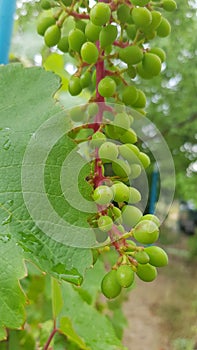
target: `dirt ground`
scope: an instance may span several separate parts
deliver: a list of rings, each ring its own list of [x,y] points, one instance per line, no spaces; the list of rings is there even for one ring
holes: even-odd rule
[[[125,332],[124,344],[130,350],[193,350],[197,349],[197,274],[196,263],[189,262],[184,259],[179,257],[170,256],[170,262],[168,267],[160,269],[156,280],[150,283],[146,283],[139,280],[135,289],[129,293],[129,298],[124,307],[124,311],[128,321],[128,327]]]

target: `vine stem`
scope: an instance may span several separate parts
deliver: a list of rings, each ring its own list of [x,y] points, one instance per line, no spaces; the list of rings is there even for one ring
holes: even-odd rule
[[[54,327],[50,335],[49,336],[49,337],[45,345],[44,346],[43,350],[48,350],[49,348],[49,346],[56,333],[58,332],[58,328],[57,330],[55,322],[54,320]]]

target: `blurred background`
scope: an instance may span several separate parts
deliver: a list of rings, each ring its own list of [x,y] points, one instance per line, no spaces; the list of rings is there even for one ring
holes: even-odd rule
[[[140,281],[125,303],[125,311],[129,327],[125,334],[125,345],[136,344],[135,350],[143,350],[147,349],[156,350],[192,350],[197,349],[197,212],[197,57],[197,18],[197,0],[178,0],[178,10],[167,16],[172,25],[172,32],[170,37],[165,38],[158,43],[166,51],[167,61],[163,65],[162,74],[149,81],[136,81],[146,93],[148,99],[147,116],[157,127],[166,141],[173,157],[176,173],[176,190],[173,202],[169,213],[161,228],[161,234],[159,243],[169,254],[169,267],[160,270],[158,279],[147,286]],[[62,87],[56,97],[68,108],[74,99],[67,94],[68,77],[76,71],[75,63],[68,54],[62,55],[58,50],[46,48],[41,37],[37,34],[36,27],[37,19],[41,12],[39,0],[17,0],[17,5],[9,61],[14,62],[20,62],[26,66],[43,66],[48,70],[52,70],[62,78]],[[159,183],[153,179],[153,168],[150,167],[148,174],[150,186],[155,186],[155,200],[157,201],[159,190]],[[81,103],[87,100],[89,95],[88,90],[77,98],[77,103]],[[159,205],[160,212],[165,212],[167,203],[164,202]],[[154,39],[157,46],[158,39]]]

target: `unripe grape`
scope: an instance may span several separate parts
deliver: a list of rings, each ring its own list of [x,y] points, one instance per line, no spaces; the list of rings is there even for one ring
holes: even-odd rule
[[[137,67],[131,66],[129,64],[127,71],[126,72],[131,79],[134,79],[135,78],[137,73],[136,68]]]
[[[171,26],[169,22],[166,18],[162,18],[161,22],[157,29],[157,35],[160,37],[167,37],[171,32]]]
[[[124,234],[125,233],[125,229],[124,228],[122,225],[118,225],[117,227],[120,232]]]
[[[116,182],[118,183],[113,184],[111,188],[113,192],[114,200],[114,201],[118,202],[122,202],[126,201],[127,202],[129,198],[129,188],[125,184],[121,182]]]
[[[141,172],[141,168],[139,164],[132,164],[131,167],[131,173],[130,177],[133,179],[134,179],[140,176]]]
[[[122,222],[122,213],[120,209],[114,206],[111,210],[112,212],[113,218],[114,216],[114,221],[119,224],[123,223]]]
[[[109,22],[111,15],[111,11],[109,5],[105,3],[101,2],[102,3],[98,3],[91,9],[90,14],[90,19],[93,24],[100,26],[104,25],[108,22]]]
[[[145,215],[141,218],[141,222],[143,220],[149,220],[153,222],[159,227],[160,225],[160,220],[155,215],[151,214],[147,214]]]
[[[118,32],[117,27],[114,25],[110,24],[102,28],[99,35],[99,39],[101,48],[105,49],[108,46],[112,44],[116,39]]]
[[[116,297],[120,294],[121,290],[121,287],[117,280],[116,270],[112,270],[106,274],[103,279],[101,284],[101,288],[102,292],[107,298],[111,299]]]
[[[129,130],[130,124],[130,119],[128,115],[126,113],[122,112],[123,113],[118,113],[116,114],[113,122],[114,126],[114,130],[118,132],[120,133],[118,134],[123,134],[128,128]]]
[[[159,25],[161,22],[162,16],[160,12],[158,11],[152,11],[151,13],[152,17],[152,21],[149,27],[149,28],[154,29],[156,29]]]
[[[125,145],[120,145],[119,148],[119,154],[130,163],[135,162],[139,159],[138,158],[136,154],[133,150],[128,147],[128,144],[123,144]],[[136,148],[138,149],[137,146]]]
[[[79,95],[82,90],[82,87],[80,82],[80,78],[76,76],[72,76],[70,79],[68,86],[68,90],[72,96],[76,96]]]
[[[93,200],[98,204],[103,205],[109,204],[113,198],[113,193],[110,187],[103,185],[99,186],[94,190],[93,196]]]
[[[92,254],[93,262],[93,266],[95,264],[99,256],[99,253],[97,249],[92,249]]]
[[[144,70],[151,74],[153,76],[155,76],[159,74],[161,70],[161,62],[160,58],[156,55],[148,52],[149,53],[145,53],[144,56],[142,63]]]
[[[85,30],[85,34],[88,40],[94,42],[98,40],[99,39],[99,35],[101,30],[101,26],[94,25],[93,23],[89,21],[86,26]]]
[[[82,21],[84,20],[75,19],[75,27],[85,33],[86,23],[87,22]]]
[[[150,246],[145,248],[145,252],[149,255],[150,260],[149,263],[154,266],[158,267],[162,267],[167,265],[168,263],[168,257],[165,251],[161,248],[157,246]]]
[[[101,96],[105,97],[109,97],[113,96],[116,90],[116,85],[115,81],[111,78],[110,77],[106,77],[101,80],[100,81],[98,85],[98,91]]]
[[[47,29],[48,28],[56,23],[56,21],[54,17],[46,17],[42,18],[39,18],[37,25],[37,30],[38,34],[43,36],[45,32]]]
[[[108,124],[105,125],[105,130],[106,136],[114,140],[115,139],[119,139],[119,135],[117,130],[115,130],[114,125]]]
[[[150,159],[148,155],[142,152],[140,152],[139,157],[139,159],[145,169],[146,168],[150,165]]]
[[[121,6],[120,4],[117,10],[117,16],[118,20],[122,23],[126,23],[128,19],[130,16],[130,7],[125,4],[121,4]]]
[[[155,54],[160,58],[161,62],[164,62],[166,59],[166,54],[164,50],[158,47],[154,47],[156,48],[152,48],[148,51],[151,53]]]
[[[80,52],[82,46],[85,42],[86,40],[85,35],[81,30],[77,29],[72,29],[69,33],[68,37],[69,47],[72,50],[78,52]]]
[[[123,143],[133,143],[137,142],[137,136],[135,132],[132,128],[129,128],[124,134],[120,136],[120,141]]]
[[[93,64],[97,62],[99,54],[98,50],[95,44],[91,42],[87,42],[83,44],[81,48],[81,56],[83,61],[89,64]]]
[[[138,97],[136,101],[133,105],[133,107],[140,108],[144,108],[146,105],[146,97],[143,91],[139,89],[137,89],[138,95]]]
[[[106,143],[106,136],[101,132],[98,131],[92,135],[91,146],[97,148],[101,146],[105,141]]]
[[[142,280],[146,282],[150,282],[154,280],[157,276],[157,272],[156,268],[148,263],[146,264],[138,264],[136,273],[138,277]]]
[[[86,117],[86,115],[84,111],[81,107],[80,105],[80,107],[78,106],[75,107],[70,110],[70,115],[71,119],[75,122],[79,122],[84,121],[84,120]]]
[[[177,5],[175,1],[173,0],[163,0],[163,7],[165,10],[170,12],[175,10],[177,7]]]
[[[133,8],[132,13],[132,17],[134,22],[136,26],[143,29],[143,28],[147,28],[151,23],[152,19],[151,13],[147,8],[139,7],[137,8]]]
[[[101,216],[98,220],[98,226],[100,230],[106,232],[110,230],[111,230],[112,226],[113,226],[113,222],[111,218],[108,216]]]
[[[118,159],[116,161],[112,162],[112,167],[113,171],[115,174],[116,175],[122,178],[125,178],[129,176],[131,172],[131,170],[129,164],[127,164],[124,160]]]
[[[73,0],[61,0],[64,5],[66,6],[70,6],[72,4]]]
[[[117,275],[116,273],[117,280],[121,287],[126,288],[130,287],[134,281],[134,273],[130,266],[126,265],[121,265],[117,270]]]
[[[158,227],[153,221],[147,220],[141,220],[143,221],[138,222],[134,229],[133,230],[133,235],[136,240],[140,243],[145,244],[151,244],[158,240],[159,235],[159,231]]]
[[[153,76],[151,71],[148,71],[144,69],[142,62],[140,62],[137,66],[137,72],[141,78],[142,77],[144,79],[151,79]]]
[[[96,116],[96,114],[97,114],[99,110],[98,105],[97,103],[91,102],[93,103],[89,103],[87,109],[88,116],[91,117]]]
[[[129,198],[128,203],[130,204],[134,204],[140,201],[141,201],[141,195],[139,191],[135,188],[133,187],[129,187]]]
[[[136,225],[140,220],[142,216],[142,212],[137,208],[133,206],[129,205],[125,205],[122,210],[122,213],[123,223],[129,227],[132,227]]]
[[[88,71],[85,72],[81,75],[80,80],[82,88],[87,88],[91,83],[91,73]]]
[[[129,38],[133,40],[134,40],[135,36],[136,38],[137,29],[135,25],[133,24],[129,24],[131,25],[127,25],[126,30],[126,32]]]
[[[148,4],[150,0],[132,0],[132,3],[137,6],[142,6],[142,7]]]
[[[124,88],[122,95],[122,100],[125,105],[129,106],[133,106],[133,104],[137,101],[138,95],[137,89],[133,86],[128,86]]]
[[[114,143],[110,142],[104,142],[99,149],[99,156],[101,159],[105,159],[111,161],[116,160],[116,159],[118,156],[118,149],[116,145]]]
[[[48,28],[47,29],[44,34],[44,38],[45,44],[49,47],[51,47],[57,45],[61,37],[61,32],[60,28],[56,25],[53,25]]]
[[[48,0],[42,0],[41,3],[41,5],[42,9],[47,10],[49,10],[51,7],[51,2]]]
[[[129,46],[122,49],[120,49],[119,53],[119,57],[121,60],[129,65],[133,65],[138,63],[142,60],[143,56],[143,54],[142,49],[135,45],[131,45],[133,46]]]
[[[57,46],[59,50],[60,50],[65,53],[69,51],[69,47],[68,36],[65,36],[61,38]]]
[[[144,251],[139,251],[137,252],[136,252],[134,257],[138,262],[138,263],[142,264],[146,264],[148,263],[150,259],[148,254]]]

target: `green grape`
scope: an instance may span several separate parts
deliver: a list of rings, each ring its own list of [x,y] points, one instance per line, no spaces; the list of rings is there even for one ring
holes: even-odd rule
[[[91,103],[89,103],[87,108],[87,112],[89,117],[93,117],[96,116],[99,110],[98,104],[93,102]]]
[[[135,45],[131,45],[133,46],[129,46],[119,50],[119,56],[120,60],[121,60],[129,65],[134,65],[142,61],[143,56],[143,52],[142,49]]]
[[[114,126],[114,130],[120,134],[122,134],[126,131],[125,130],[129,129],[130,125],[130,119],[128,115],[124,112],[120,113],[118,113],[116,114],[113,122]]]
[[[116,182],[118,183],[113,184],[111,188],[113,192],[114,200],[114,201],[118,202],[122,202],[126,201],[127,202],[129,198],[129,189],[125,184],[121,182]]]
[[[115,130],[114,126],[110,124],[106,124],[105,126],[105,130],[106,136],[112,139],[119,139],[119,132],[118,134],[117,130]]]
[[[136,38],[137,29],[135,25],[133,24],[129,24],[131,25],[127,25],[126,30],[127,35],[130,39],[134,40],[135,36]]]
[[[114,221],[119,224],[123,223],[122,222],[122,213],[120,209],[114,206],[111,210],[112,214],[113,218],[114,216]]]
[[[99,39],[101,48],[105,49],[108,46],[112,44],[116,39],[118,32],[117,27],[114,25],[110,24],[102,28],[99,35]]]
[[[46,30],[44,34],[44,38],[45,44],[49,47],[51,47],[57,45],[61,37],[61,32],[60,28],[56,25],[53,25],[46,29]]]
[[[136,68],[133,66],[128,65],[128,68],[126,72],[131,79],[134,79],[136,77],[137,71],[136,73]]]
[[[132,128],[130,128],[122,135],[120,135],[120,141],[123,143],[136,143],[137,141],[137,136],[135,132]]]
[[[124,228],[120,223],[117,227],[120,232],[124,234],[125,233],[125,229]]]
[[[41,3],[41,5],[42,9],[47,10],[49,10],[51,7],[51,2],[48,0],[42,0]]]
[[[86,88],[89,87],[90,83],[91,85],[91,73],[88,71],[87,71],[83,73],[80,78],[80,81],[82,88]]]
[[[122,100],[125,105],[129,106],[133,106],[133,104],[137,101],[138,95],[137,89],[133,86],[128,86],[124,88],[122,95]]]
[[[122,210],[122,215],[123,223],[129,227],[132,227],[136,225],[140,220],[142,216],[142,212],[137,208],[133,206],[129,205],[125,205]]]
[[[157,276],[157,272],[156,268],[148,263],[146,264],[140,264],[139,262],[136,273],[138,277],[142,280],[146,282],[150,282],[154,280]]]
[[[137,66],[137,72],[141,78],[142,77],[144,79],[151,79],[153,76],[151,72],[152,71],[149,71],[145,70],[142,64],[142,62],[140,62]]]
[[[84,121],[85,118],[86,120],[86,115],[84,111],[81,107],[80,105],[80,107],[78,106],[75,107],[70,110],[70,115],[71,119],[75,122],[79,122]]]
[[[98,50],[95,44],[91,42],[87,42],[83,44],[81,48],[81,56],[83,61],[89,64],[93,64],[97,62],[99,54]]]
[[[144,251],[137,251],[134,256],[135,260],[137,260],[138,263],[142,264],[146,264],[148,263],[150,259],[148,254]]]
[[[149,220],[153,222],[159,227],[160,225],[160,221],[155,215],[151,214],[147,214],[145,215],[141,218],[141,222],[143,220]]]
[[[89,21],[86,26],[85,31],[85,35],[89,41],[95,42],[99,39],[99,35],[101,30],[101,26],[94,25],[93,23]]]
[[[69,51],[69,47],[68,36],[63,36],[60,40],[57,46],[59,50],[60,50],[65,53]]]
[[[162,16],[160,12],[158,11],[152,11],[151,13],[152,17],[152,21],[149,27],[151,29],[156,29],[159,25],[161,22]]]
[[[160,58],[161,62],[164,62],[166,59],[166,54],[164,50],[160,48],[156,47],[154,48],[152,48],[148,51],[151,53],[155,54]]]
[[[117,280],[121,287],[126,288],[130,287],[134,281],[134,273],[130,266],[126,265],[121,265],[117,270],[117,275],[116,273]]]
[[[163,0],[163,7],[165,10],[170,12],[175,10],[177,7],[177,5],[175,1],[173,0]]]
[[[93,261],[93,265],[97,262],[99,255],[99,253],[97,249],[92,249],[92,255]]]
[[[145,53],[144,56],[142,63],[144,70],[151,74],[151,76],[155,76],[159,74],[161,70],[161,62],[160,58],[156,55],[148,52],[149,53]]]
[[[114,173],[121,178],[125,178],[129,176],[131,172],[131,170],[129,164],[127,164],[124,160],[118,159],[116,161],[112,162],[112,168]]]
[[[141,201],[141,195],[139,191],[135,188],[133,187],[129,187],[129,198],[128,203],[130,204],[134,204],[140,201]]]
[[[54,17],[45,17],[43,18],[39,18],[37,25],[37,33],[42,36],[44,36],[44,34],[47,29],[48,28],[56,23],[56,21]]]
[[[70,79],[68,86],[68,90],[69,92],[72,96],[76,96],[79,95],[82,90],[82,87],[80,82],[80,78],[76,76],[72,76]]]
[[[96,86],[96,69],[94,69],[93,72],[92,76],[92,80],[93,86]]]
[[[123,144],[125,145],[120,145],[119,148],[119,154],[130,163],[135,162],[138,158],[136,153],[129,147],[128,148],[128,144]],[[138,148],[134,145],[130,145],[136,147],[138,151]]]
[[[133,105],[133,107],[142,108],[144,108],[146,105],[146,97],[143,91],[139,89],[137,89],[138,95],[138,97],[136,101]]]
[[[99,186],[94,190],[93,196],[93,200],[98,204],[103,205],[109,204],[113,198],[113,193],[110,187],[103,185]]]
[[[167,265],[168,263],[168,257],[165,251],[161,248],[157,246],[150,246],[145,248],[145,252],[149,255],[150,260],[149,263],[154,266],[157,267],[162,267]]]
[[[117,16],[118,20],[122,23],[126,23],[130,16],[130,7],[125,4],[122,4],[118,7],[117,12]]]
[[[98,85],[98,91],[101,96],[105,97],[109,97],[113,96],[116,90],[116,85],[115,81],[111,78],[107,76],[101,80],[100,81]]]
[[[150,159],[148,155],[142,152],[140,152],[139,157],[139,159],[145,169],[146,168],[150,165]]]
[[[131,169],[131,173],[130,177],[133,179],[134,179],[140,176],[141,172],[141,168],[139,164],[132,164]]]
[[[100,230],[106,232],[110,230],[111,230],[112,226],[113,226],[113,222],[111,218],[112,217],[106,216],[101,216],[98,220],[98,226]]]
[[[100,26],[104,25],[108,22],[109,22],[111,15],[111,11],[109,5],[105,3],[101,2],[102,3],[97,3],[92,9],[91,7],[90,15],[90,19],[93,24]]]
[[[140,7],[136,8],[133,8],[132,13],[132,17],[134,22],[136,26],[143,29],[148,27],[151,24],[152,18],[151,12],[146,8]]]
[[[85,33],[86,24],[87,23],[82,20],[79,20],[75,19],[75,27]]]
[[[91,146],[97,148],[99,148],[105,141],[106,143],[106,136],[101,132],[98,131],[92,135]]]
[[[103,295],[109,299],[112,299],[116,297],[120,294],[121,290],[121,287],[117,280],[117,272],[114,270],[112,270],[106,274],[103,279],[101,284],[101,288]]]
[[[159,235],[159,231],[158,227],[153,221],[147,220],[140,220],[137,224],[133,230],[133,235],[136,240],[140,243],[145,244],[151,244],[158,240]]]
[[[86,40],[85,35],[82,30],[77,29],[73,29],[69,32],[68,37],[69,46],[70,50],[72,50],[78,52],[80,52],[82,46],[85,42]]]
[[[162,18],[161,22],[157,29],[157,35],[160,37],[167,37],[171,32],[171,26],[169,22],[166,18]]]
[[[66,6],[70,6],[72,4],[73,0],[61,0],[64,5]]]
[[[118,149],[116,145],[114,143],[110,142],[104,142],[99,149],[99,157],[102,159],[112,161],[117,159],[118,155]]]
[[[150,0],[132,0],[132,3],[137,6],[142,6],[142,7],[148,4]]]

